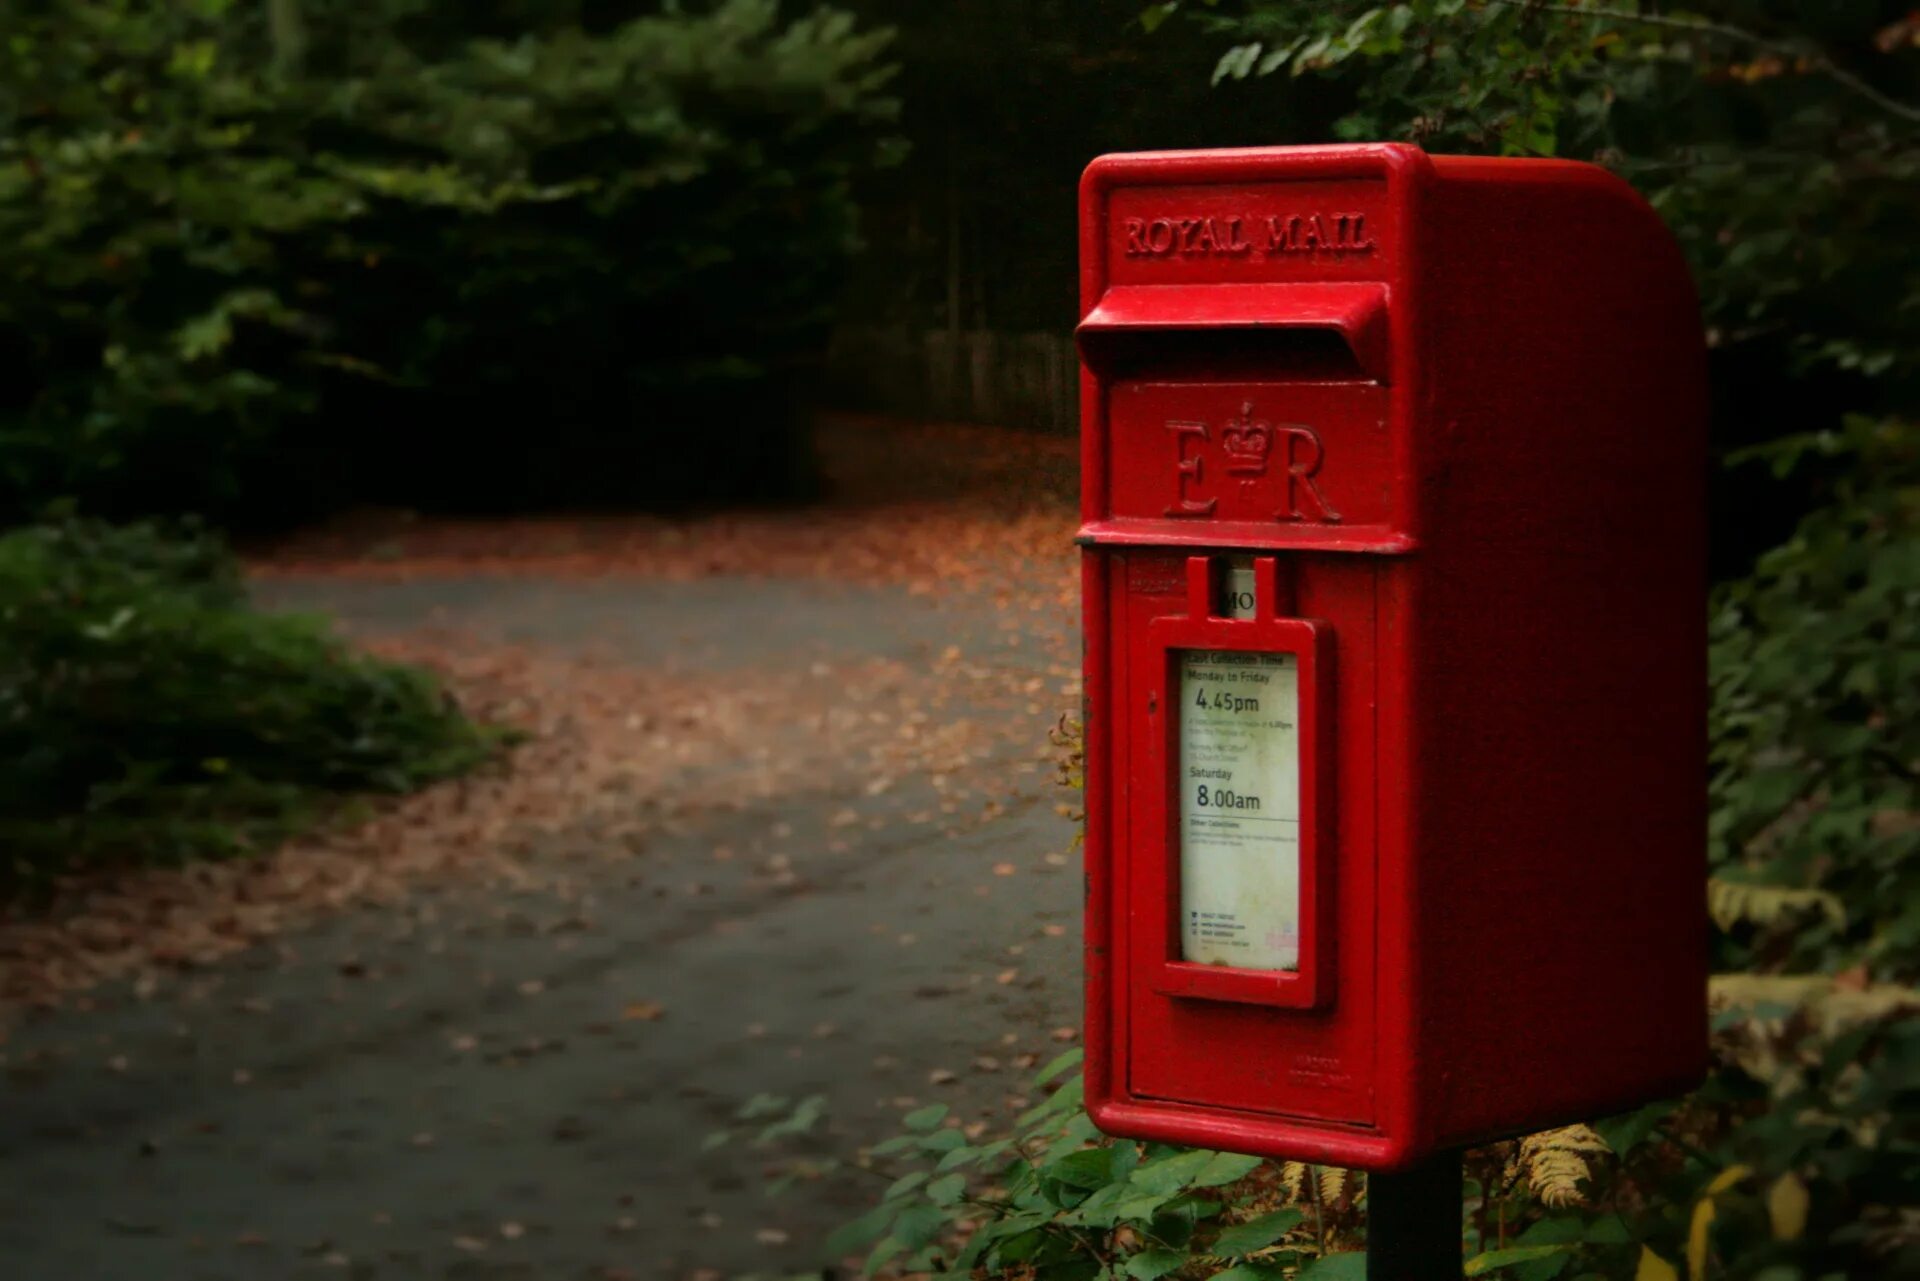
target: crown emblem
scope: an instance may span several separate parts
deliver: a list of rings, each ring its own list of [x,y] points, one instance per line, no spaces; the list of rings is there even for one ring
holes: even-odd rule
[[[1253,418],[1253,404],[1249,401],[1243,404],[1240,416],[1229,420],[1222,433],[1222,442],[1226,457],[1226,468],[1229,473],[1244,475],[1260,475],[1265,473],[1272,445],[1274,428],[1270,421]]]

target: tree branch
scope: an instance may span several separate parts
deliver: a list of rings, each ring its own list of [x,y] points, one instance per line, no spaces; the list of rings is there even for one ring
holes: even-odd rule
[[[1831,56],[1817,46],[1773,39],[1746,29],[1711,20],[1686,18],[1573,4],[1535,3],[1531,0],[1486,0],[1487,4],[1539,13],[1549,13],[1708,35],[1788,57],[1809,59],[1813,68],[1851,92],[1885,111],[1910,123],[1920,124],[1920,108],[1890,97],[1834,62]]]

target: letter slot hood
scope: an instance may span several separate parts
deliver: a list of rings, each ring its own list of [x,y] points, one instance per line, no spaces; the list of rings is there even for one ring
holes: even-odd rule
[[[1339,335],[1364,378],[1385,385],[1390,377],[1387,286],[1379,283],[1247,283],[1200,286],[1180,285],[1115,286],[1107,291],[1076,331],[1084,354],[1096,365],[1108,362],[1113,347],[1107,335],[1165,334],[1183,331],[1236,331],[1305,336],[1319,330]]]

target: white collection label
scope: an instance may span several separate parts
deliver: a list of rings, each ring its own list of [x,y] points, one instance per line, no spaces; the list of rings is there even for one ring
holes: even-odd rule
[[[1298,659],[1292,654],[1192,650],[1179,652],[1179,795],[1182,955],[1185,961],[1244,969],[1297,970],[1299,961],[1299,802]]]

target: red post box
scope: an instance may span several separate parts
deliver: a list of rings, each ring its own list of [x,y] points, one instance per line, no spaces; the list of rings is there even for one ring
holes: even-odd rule
[[[1082,184],[1083,526],[1087,744],[1087,1089],[1091,1116],[1107,1132],[1364,1168],[1398,1170],[1446,1149],[1604,1114],[1691,1087],[1706,1065],[1704,352],[1695,300],[1679,251],[1653,212],[1616,177],[1579,162],[1431,157],[1403,145],[1113,155],[1093,162]]]

